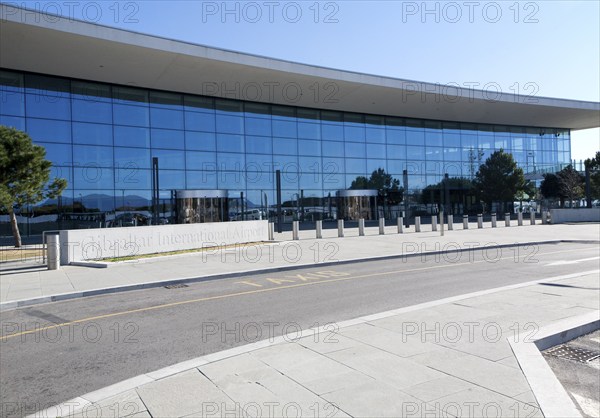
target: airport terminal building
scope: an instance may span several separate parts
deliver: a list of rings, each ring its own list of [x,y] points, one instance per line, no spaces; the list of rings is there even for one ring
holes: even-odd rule
[[[472,178],[478,167],[493,151],[501,149],[511,153],[530,179],[540,179],[543,172],[555,172],[570,163],[570,130],[599,127],[599,103],[509,94],[490,86],[483,90],[418,82],[330,69],[223,50],[63,18],[26,15],[1,4],[0,51],[0,124],[25,130],[37,144],[44,146],[54,166],[54,174],[69,181],[56,209],[65,213],[84,212],[110,214],[150,210],[155,196],[162,216],[173,209],[174,198],[206,198],[204,215],[180,214],[184,222],[227,220],[248,209],[272,207],[277,200],[275,171],[281,171],[281,202],[292,208],[309,208],[323,218],[335,217],[336,197],[361,193],[349,190],[355,180],[381,168],[403,184],[406,171],[409,195],[415,198],[426,186],[438,184],[445,176]]]

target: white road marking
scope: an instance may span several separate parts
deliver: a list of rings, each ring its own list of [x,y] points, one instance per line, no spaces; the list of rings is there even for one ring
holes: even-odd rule
[[[600,259],[600,256],[596,257],[592,257],[583,259],[575,260],[560,260],[545,265],[547,266],[553,266],[564,265],[577,264],[581,262],[596,260]]]

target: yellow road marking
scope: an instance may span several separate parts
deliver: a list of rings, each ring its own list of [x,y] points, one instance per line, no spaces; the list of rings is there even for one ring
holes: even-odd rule
[[[252,290],[221,295],[201,298],[164,304],[101,315],[81,319],[53,325],[0,337],[3,341],[20,336],[80,323],[130,314],[155,310],[189,304],[242,296],[280,290],[344,281],[368,278],[386,275],[455,267],[466,265],[483,263],[489,261],[483,260],[452,264],[448,264],[394,271],[374,273],[359,276],[341,277],[326,280],[307,282],[269,288]],[[575,250],[567,250],[545,253],[542,255],[580,251],[581,249]],[[514,259],[514,255],[509,257],[499,258],[498,260]],[[528,256],[528,253],[523,256]]]

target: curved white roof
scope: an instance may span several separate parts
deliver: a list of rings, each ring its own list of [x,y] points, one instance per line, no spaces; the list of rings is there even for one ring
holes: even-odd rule
[[[464,122],[579,129],[600,127],[600,103],[564,99],[517,95],[469,89],[326,68],[219,49],[112,28],[95,24],[28,11],[1,4],[0,15],[0,67],[4,68],[155,89],[304,107],[393,116]]]

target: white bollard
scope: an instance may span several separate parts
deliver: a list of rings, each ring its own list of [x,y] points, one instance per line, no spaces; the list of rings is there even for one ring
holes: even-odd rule
[[[481,229],[483,228],[483,216],[482,214],[478,214],[477,216],[477,220],[478,228]]]
[[[385,219],[383,218],[379,218],[379,233],[380,235],[384,235],[385,233]]]
[[[316,238],[318,239],[322,239],[322,220],[317,220],[316,223]]]
[[[397,220],[397,224],[398,232],[399,234],[403,233],[403,217],[398,217]]]
[[[344,221],[343,219],[339,219],[338,222],[338,237],[344,237]]]
[[[448,218],[448,231],[453,230],[453,215],[449,214],[447,218]]]
[[[548,213],[547,211],[542,211],[542,224],[546,224],[547,223],[548,215],[547,217]]]
[[[416,216],[415,219],[415,232],[421,232],[421,220],[419,216]]]
[[[358,222],[359,234],[359,236],[364,236],[365,234],[365,222],[364,218],[360,218]]]
[[[437,216],[435,215],[433,215],[431,219],[431,223],[432,229],[433,232],[437,231]]]
[[[522,226],[523,224],[523,215],[521,211],[519,211],[518,214],[518,226]]]
[[[493,213],[491,216],[491,224],[492,228],[496,228],[497,226],[497,217],[496,213]]]
[[[505,227],[509,227],[511,226],[510,223],[510,213],[505,213]]]
[[[463,229],[468,229],[468,215],[463,215]]]
[[[47,243],[47,264],[48,270],[60,270],[60,239],[59,235],[47,235],[46,239]]]
[[[293,240],[299,240],[299,221],[293,221],[293,231],[292,229]]]
[[[269,222],[268,225],[268,239],[271,241],[275,240],[274,239],[274,224],[273,222]]]
[[[530,214],[530,223],[531,225],[535,225],[536,223],[536,215],[535,211],[532,211]]]

